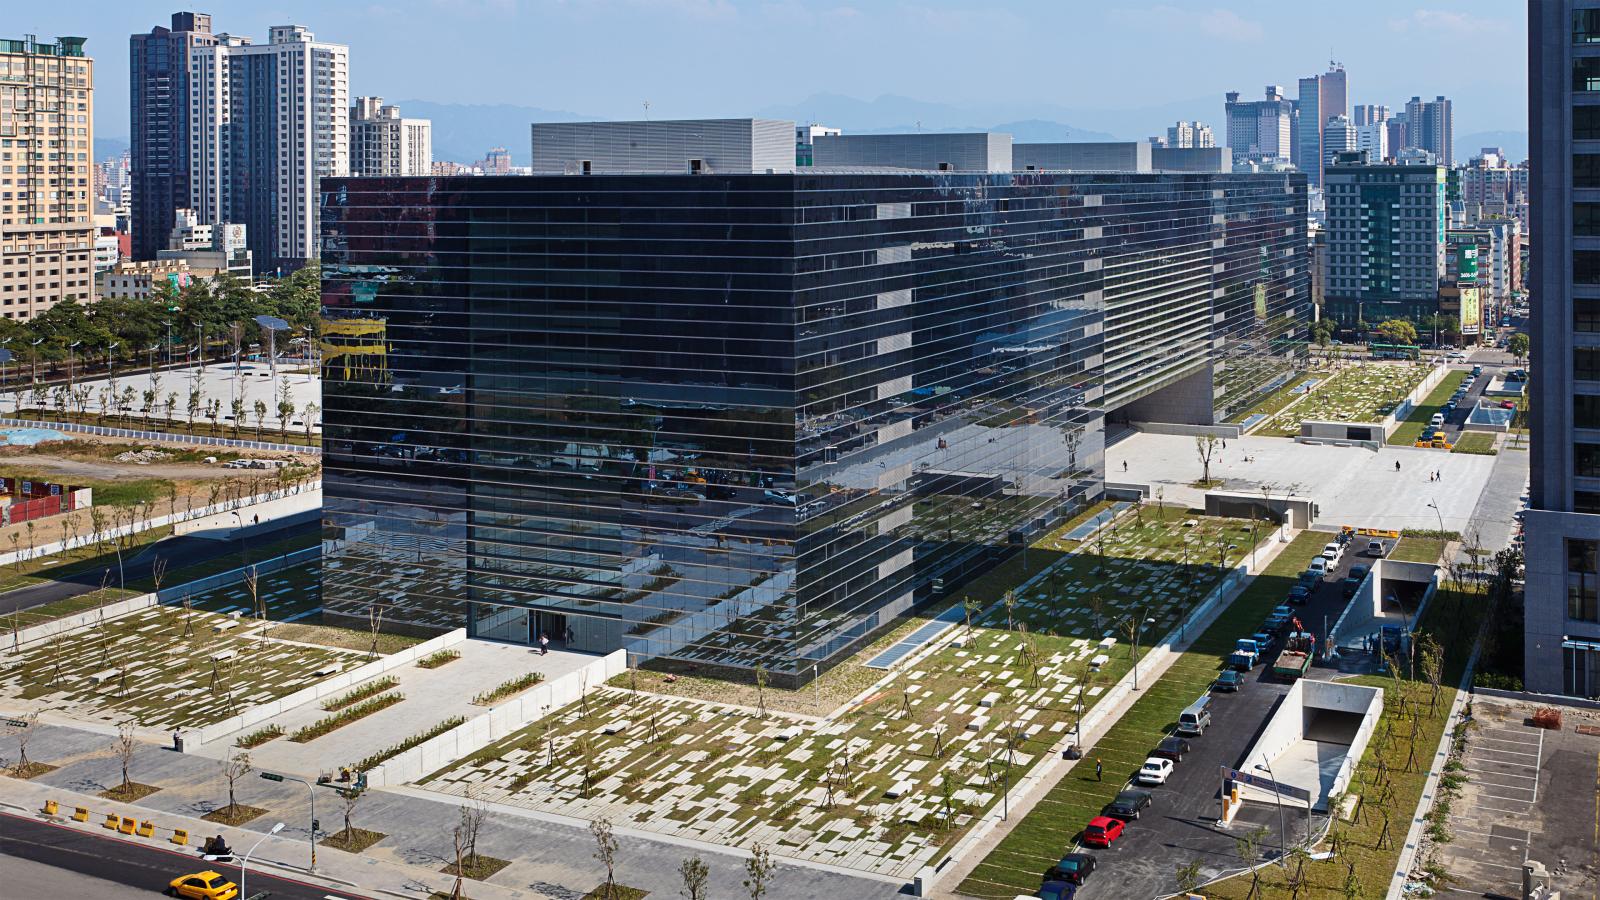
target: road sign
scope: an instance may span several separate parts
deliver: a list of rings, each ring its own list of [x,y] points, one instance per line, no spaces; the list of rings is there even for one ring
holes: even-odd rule
[[[277,782],[283,782],[284,778],[282,775],[269,772],[261,772],[260,777],[266,780]]]
[[[1311,799],[1310,794],[1307,790],[1278,782],[1271,779],[1228,767],[1222,765],[1221,770],[1223,780],[1239,782],[1250,786],[1309,804]]]

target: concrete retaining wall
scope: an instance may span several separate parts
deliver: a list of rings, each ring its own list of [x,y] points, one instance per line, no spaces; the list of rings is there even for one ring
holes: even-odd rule
[[[460,643],[466,639],[465,629],[455,630],[332,677],[317,684],[269,702],[257,705],[220,722],[189,732],[189,737],[198,744],[205,744],[261,724],[285,712],[344,690],[354,685],[411,663],[438,650]]]
[[[627,651],[617,650],[559,678],[546,682],[407,751],[366,772],[368,784],[375,787],[411,782],[453,763],[571,703],[626,669]]]
[[[149,593],[119,601],[94,609],[42,623],[16,632],[7,643],[12,653],[36,642],[138,611],[160,603],[177,603],[185,596],[240,582],[251,567],[260,575],[316,560],[320,555],[320,548],[312,547],[258,562],[248,567],[241,567],[189,582],[165,587],[158,593]]]
[[[1381,689],[1351,684],[1300,679],[1294,683],[1246,755],[1245,760],[1250,763],[1265,759],[1269,764],[1304,738],[1307,711],[1324,710],[1362,714],[1362,719],[1330,788],[1324,795],[1320,779],[1314,784],[1283,783],[1310,791],[1312,808],[1325,809],[1327,797],[1339,794],[1344,790],[1370,739],[1383,708]],[[1304,808],[1305,804],[1298,800],[1240,782],[1238,786],[1242,796],[1252,800]]]
[[[1131,427],[1142,432],[1171,435],[1187,435],[1200,436],[1211,435],[1221,439],[1236,439],[1243,436],[1244,428],[1236,424],[1226,424],[1198,425],[1175,423],[1149,422],[1130,422]]]

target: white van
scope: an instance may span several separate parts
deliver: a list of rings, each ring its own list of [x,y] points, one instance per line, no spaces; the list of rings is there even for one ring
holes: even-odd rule
[[[1208,693],[1191,704],[1181,712],[1177,724],[1176,733],[1182,735],[1197,736],[1203,734],[1211,721],[1211,714],[1209,708],[1212,696]]]

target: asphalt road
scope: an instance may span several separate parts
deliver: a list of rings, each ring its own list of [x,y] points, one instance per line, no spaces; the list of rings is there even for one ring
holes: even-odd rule
[[[48,875],[37,867],[46,865],[62,872],[60,880],[51,880],[44,891],[22,892],[10,878],[10,860],[0,866],[6,873],[5,897],[12,898],[61,896],[116,897],[142,892],[161,893],[173,878],[211,868],[238,882],[238,867],[200,861],[194,853],[144,846],[46,823],[31,817],[0,813],[0,855],[36,864],[25,869],[31,879],[43,879]],[[251,868],[244,886],[251,896],[266,891],[273,897],[300,900],[353,898],[362,896],[274,876]],[[86,877],[110,882],[137,890],[112,893],[79,893],[67,890]]]
[[[124,560],[122,577],[128,582],[149,578],[153,564],[158,557],[165,560],[170,570],[231,556],[239,556],[246,547],[258,547],[300,534],[315,532],[320,526],[319,522],[312,520],[290,524],[278,529],[256,531],[246,539],[220,540],[187,536],[169,537]],[[64,578],[0,593],[0,614],[27,609],[85,594],[99,589],[105,570],[97,569]],[[114,561],[110,568],[112,585],[117,582],[118,577]]]

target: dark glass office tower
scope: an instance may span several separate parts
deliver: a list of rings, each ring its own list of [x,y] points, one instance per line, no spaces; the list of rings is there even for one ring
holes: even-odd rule
[[[137,260],[155,260],[157,251],[166,248],[174,225],[176,209],[196,206],[191,194],[191,142],[193,135],[191,60],[195,52],[215,44],[210,15],[190,12],[173,13],[170,28],[157,26],[149,33],[130,36],[130,66],[131,256]]]
[[[323,597],[331,612],[364,618],[374,605],[390,620],[470,629],[476,636],[528,643],[542,634],[581,651],[627,648],[637,661],[725,672],[763,666],[778,680],[805,681],[909,606],[926,600],[1102,495],[1106,272],[1130,253],[1145,259],[1227,245],[1226,176],[859,172],[758,175],[637,175],[323,180],[325,503],[331,541]],[[1258,181],[1304,234],[1304,177],[1295,202],[1283,178]],[[1163,287],[1154,277],[1116,288],[1122,298]],[[1285,282],[1305,294],[1303,267]]]

